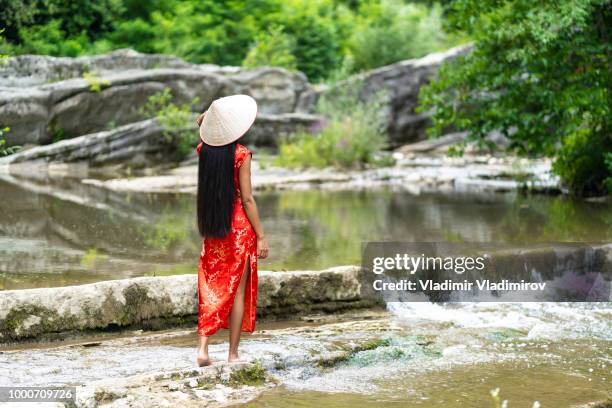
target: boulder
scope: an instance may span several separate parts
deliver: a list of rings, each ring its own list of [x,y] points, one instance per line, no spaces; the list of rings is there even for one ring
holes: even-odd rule
[[[40,170],[33,164],[68,163],[84,162],[93,167],[117,163],[129,163],[135,167],[167,161],[174,150],[163,127],[159,125],[154,118],[127,124],[114,129],[98,132],[64,140],[48,145],[36,146],[5,157],[0,157],[0,165],[10,165],[11,172],[26,173],[28,168],[38,171]],[[291,133],[300,129],[308,129],[317,124],[321,117],[307,114],[291,113],[287,114],[260,114],[252,128],[241,143],[263,146],[275,146],[277,136]],[[194,114],[191,121],[186,124],[184,132],[192,132],[194,149],[199,141]]]
[[[194,65],[174,56],[159,54],[143,54],[130,49],[119,49],[103,55],[77,57],[79,58],[61,57],[54,57],[42,55],[25,55],[9,58],[6,64],[0,66],[0,85],[4,87],[13,87],[20,88],[41,85],[73,78],[80,78],[85,72],[107,73],[138,69],[142,70],[160,68],[193,68],[194,66],[207,71],[224,74],[236,72],[239,68],[233,67],[222,67],[211,64]]]
[[[200,100],[192,109],[197,112],[203,112],[214,99],[231,94],[242,93],[251,95],[258,101],[260,114],[281,114],[293,112],[302,94],[310,87],[304,75],[279,68],[259,68],[250,70],[221,68],[213,66],[189,64],[175,58],[158,56],[152,59],[136,53],[124,60],[115,55],[97,57],[92,67],[105,68],[95,72],[95,77],[85,78],[79,75],[87,63],[77,59],[31,56],[10,58],[8,68],[0,69],[0,123],[11,128],[6,138],[8,145],[47,144],[55,141],[109,129],[144,119],[139,110],[151,96],[167,87],[171,89],[176,104],[190,103],[196,96]],[[41,83],[42,79],[54,78],[59,75],[71,75],[55,82]],[[33,69],[37,62],[50,71],[46,73],[45,68]],[[157,61],[169,67],[161,68],[152,61]],[[16,87],[15,84],[34,84]],[[21,62],[25,67],[17,69]]]
[[[125,125],[113,130],[99,132],[85,135],[43,146],[39,146],[20,151],[12,155],[0,158],[0,164],[15,164],[27,162],[29,167],[37,162],[49,163],[54,162],[87,162],[94,166],[104,164],[121,161],[129,161],[133,164],[137,164],[139,157],[144,159],[147,155],[155,155],[162,151],[164,144],[163,129],[154,119],[150,119]]]
[[[391,147],[397,147],[407,143],[426,139],[425,131],[429,123],[427,114],[415,112],[418,102],[418,97],[421,86],[427,84],[436,73],[441,64],[454,59],[469,52],[472,46],[467,45],[453,48],[446,51],[430,54],[422,58],[406,60],[353,76],[333,86],[324,86],[307,92],[300,100],[299,111],[311,111],[320,96],[332,92],[338,87],[360,87],[359,94],[360,99],[364,101],[371,101],[376,94],[382,89],[386,94],[388,109],[388,130]]]
[[[176,104],[190,103],[196,96],[200,101],[192,110],[202,112],[215,98],[238,93],[250,94],[258,101],[260,115],[257,126],[250,135],[248,143],[275,146],[279,136],[298,127],[309,128],[319,120],[313,115],[318,97],[340,87],[355,87],[363,101],[369,101],[380,89],[387,92],[388,130],[392,147],[423,139],[428,122],[428,115],[415,112],[420,87],[429,81],[441,64],[469,52],[470,46],[462,46],[443,52],[431,54],[423,58],[404,61],[350,77],[334,86],[312,87],[303,74],[273,67],[246,69],[205,64],[192,64],[171,56],[142,54],[129,50],[121,50],[95,57],[63,58],[30,55],[10,58],[5,66],[0,68],[0,124],[11,128],[6,137],[7,145],[45,144],[89,134],[95,134],[144,120],[139,110],[151,96],[167,87],[171,89]],[[95,73],[86,78],[84,73]]]

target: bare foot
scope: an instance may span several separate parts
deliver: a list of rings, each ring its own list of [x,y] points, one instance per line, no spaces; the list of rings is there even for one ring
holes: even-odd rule
[[[199,367],[208,366],[212,364],[207,351],[200,349],[198,349],[197,358],[197,363]]]
[[[239,354],[229,354],[228,358],[228,362],[231,363],[246,363],[247,361],[248,360],[240,359],[238,355]]]

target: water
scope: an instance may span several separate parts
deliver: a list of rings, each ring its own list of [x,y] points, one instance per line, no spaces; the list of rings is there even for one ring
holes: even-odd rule
[[[241,345],[243,357],[261,360],[265,368],[282,382],[282,386],[265,392],[248,405],[255,407],[393,407],[494,407],[489,391],[499,387],[501,397],[510,401],[509,407],[531,407],[534,401],[539,401],[543,407],[564,407],[608,399],[612,388],[612,309],[609,303],[533,303],[513,304],[503,303],[436,305],[416,303],[389,305],[390,314],[373,314],[327,323],[262,323],[254,335],[245,337]],[[54,348],[44,347],[5,352],[0,360],[0,385],[75,385],[106,378],[117,378],[159,370],[178,370],[193,367],[197,340],[191,331],[130,337],[102,342],[98,346],[64,345]],[[335,363],[322,365],[318,362],[342,354],[350,346],[380,339],[377,348],[357,352]],[[212,361],[224,361],[227,351],[226,330],[213,337],[210,349]]]
[[[260,269],[275,270],[318,269],[345,264],[359,264],[361,242],[380,240],[474,242],[610,242],[612,238],[612,209],[609,204],[580,201],[558,196],[524,196],[513,194],[413,194],[406,192],[379,189],[364,191],[304,191],[258,192],[256,196],[271,248],[270,258],[260,262]],[[195,224],[195,198],[188,194],[146,194],[113,192],[65,179],[51,184],[34,180],[0,181],[0,289],[58,286],[137,276],[194,273],[201,247]]]
[[[268,370],[280,379],[283,385],[264,393],[249,405],[256,407],[369,407],[439,406],[494,407],[489,391],[499,386],[501,398],[509,400],[509,407],[530,407],[537,400],[545,407],[571,406],[609,398],[612,387],[612,309],[609,303],[566,304],[562,303],[473,303],[445,305],[424,303],[389,303],[389,316],[376,319],[274,328],[261,325],[257,335],[244,337],[243,352],[253,358],[261,358]],[[524,196],[513,194],[420,194],[381,189],[366,191],[309,191],[257,192],[257,200],[272,250],[269,260],[261,261],[260,268],[274,270],[315,269],[359,262],[360,241],[376,240],[526,243],[572,241],[612,242],[612,213],[610,205],[546,196]],[[111,192],[66,179],[51,185],[31,180],[18,183],[0,180],[0,285],[5,289],[67,285],[122,277],[195,272],[201,242],[195,227],[194,196],[183,194],[132,194]],[[82,383],[102,378],[127,376],[154,370],[193,367],[196,339],[192,332],[179,339],[110,341],[95,347],[70,346],[34,348],[5,353],[1,363],[0,385],[19,384],[38,385]],[[383,341],[376,349],[359,352],[327,368],[316,362],[345,351],[347,346],[374,339]],[[210,351],[215,360],[224,360],[227,344],[218,344],[227,333],[220,333]]]
[[[332,407],[438,407],[442,406],[481,407],[495,407],[490,391],[499,387],[501,399],[508,399],[510,407],[531,407],[536,400],[545,407],[571,406],[609,399],[612,386],[612,310],[609,304],[534,303],[512,304],[469,304],[437,305],[421,304],[388,304],[393,313],[392,324],[399,326],[399,330],[381,335],[389,341],[385,346],[359,353],[331,370],[306,370],[298,366],[277,373],[283,380],[282,387],[266,393],[249,405],[255,407],[280,407],[284,406],[307,407],[319,406]]]

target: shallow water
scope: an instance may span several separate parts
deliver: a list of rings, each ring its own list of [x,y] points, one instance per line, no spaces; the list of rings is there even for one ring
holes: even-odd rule
[[[390,314],[319,324],[261,324],[254,336],[245,336],[241,346],[243,357],[261,360],[265,368],[283,383],[280,387],[267,391],[248,405],[256,407],[334,407],[351,408],[364,406],[475,407],[495,407],[488,391],[500,387],[500,397],[509,400],[509,407],[531,407],[534,401],[539,401],[543,407],[563,407],[608,399],[612,388],[612,309],[610,303],[502,303],[435,305],[416,303],[389,305]],[[175,337],[153,336],[147,340],[136,336],[85,347],[81,345],[53,348],[24,349],[0,354],[0,385],[47,385],[80,384],[104,378],[118,378],[153,371],[186,369],[194,366],[196,338],[193,332]],[[376,339],[380,340],[378,347],[354,353],[347,358],[331,364],[321,365],[320,361],[341,353],[351,345],[361,344]],[[224,361],[227,352],[226,331],[212,337],[211,356],[214,361]]]
[[[408,192],[379,189],[364,191],[326,191],[322,190],[267,192],[257,192],[257,199],[271,248],[270,258],[260,262],[260,269],[275,270],[318,269],[344,264],[359,264],[361,242],[380,240],[474,242],[612,242],[612,207],[608,204],[579,201],[559,196],[525,196],[514,194],[412,194]],[[113,192],[65,179],[54,183],[30,181],[0,181],[0,289],[59,286],[136,276],[195,273],[201,242],[196,230],[194,196],[187,194],[142,194]]]
[[[419,304],[392,304],[393,322],[402,329],[382,336],[389,339],[389,344],[371,351],[362,352],[329,371],[308,371],[297,368],[279,373],[284,385],[261,396],[248,406],[256,407],[379,407],[417,406],[422,407],[495,407],[490,391],[500,387],[500,399],[509,401],[509,407],[531,407],[536,400],[544,407],[566,407],[612,398],[612,311],[609,304],[536,303],[526,304],[493,304],[465,304],[443,305]]]

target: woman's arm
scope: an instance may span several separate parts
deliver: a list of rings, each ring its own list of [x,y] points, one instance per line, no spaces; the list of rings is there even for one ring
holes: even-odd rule
[[[239,170],[239,185],[241,196],[242,205],[249,220],[254,229],[257,236],[257,256],[260,258],[266,258],[269,250],[268,244],[264,234],[255,200],[252,193],[251,178],[251,171],[250,167],[251,161],[251,155],[249,154],[244,160]]]

